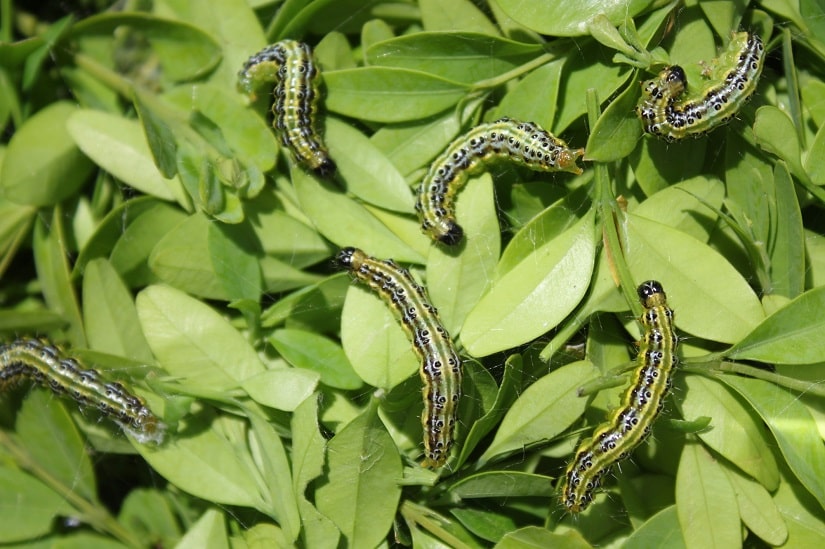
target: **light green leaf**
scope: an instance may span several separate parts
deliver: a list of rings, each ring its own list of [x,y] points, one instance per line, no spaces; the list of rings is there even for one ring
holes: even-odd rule
[[[401,477],[401,460],[394,443],[377,415],[377,401],[373,400],[362,413],[335,435],[328,445],[328,466],[327,481],[316,489],[316,500],[319,510],[333,521],[345,536],[349,547],[372,547],[383,541],[391,527],[401,493],[400,487],[396,484]]]
[[[424,32],[391,39],[374,45],[367,50],[367,60],[374,65],[402,68],[420,71],[458,82],[469,84],[497,76],[529,61],[542,53],[542,47],[537,44],[525,44],[487,34],[464,32]]]
[[[249,395],[255,401],[266,406],[285,411],[291,412],[315,391],[320,378],[318,373],[298,368],[276,368],[257,374],[242,382],[241,386]]]
[[[216,418],[210,413],[203,413],[191,416],[181,423],[180,430],[187,436],[170,436],[168,442],[161,446],[139,445],[135,446],[144,459],[161,475],[180,489],[202,499],[216,503],[262,508],[264,504],[252,467],[252,457],[246,453],[248,428],[245,421],[230,417]]]
[[[137,308],[142,327],[151,348],[163,368],[172,375],[181,378],[191,385],[217,391],[226,390],[237,387],[239,383],[264,370],[263,365],[254,350],[239,332],[224,318],[207,305],[173,288],[162,286],[149,286],[137,296]]]
[[[90,261],[84,272],[83,287],[83,312],[89,343],[93,349],[151,363],[154,359],[141,329],[132,296],[110,263],[103,258]]]
[[[825,305],[825,287],[819,287],[804,293],[767,318],[726,353],[729,358],[734,360],[751,359],[770,363],[789,364],[807,364],[821,361],[825,351],[825,340],[821,337],[825,326],[825,320],[819,313]]]
[[[7,511],[0,514],[0,542],[7,543],[21,542],[47,535],[52,529],[55,515],[69,516],[76,512],[59,494],[35,478],[18,469],[3,467],[0,471],[0,483],[4,488],[0,493],[0,506]]]
[[[88,110],[77,110],[69,119],[67,125],[70,134],[80,149],[98,165],[125,183],[143,192],[165,200],[181,200],[182,190],[178,180],[165,178],[156,166],[140,122],[98,111]]]
[[[324,77],[328,92],[325,105],[329,111],[352,117],[378,122],[400,122],[422,119],[440,112],[456,104],[468,91],[465,85],[417,71],[385,67],[364,67],[328,72]]]
[[[419,367],[419,362],[412,349],[412,343],[403,331],[398,321],[387,305],[378,297],[365,288],[353,286],[348,290],[341,317],[341,338],[344,350],[351,364],[362,380],[371,385],[389,390],[411,376]]]
[[[340,346],[324,336],[309,331],[292,329],[277,330],[268,338],[285,360],[295,367],[318,373],[322,382],[327,386],[342,389],[358,389],[361,385],[361,381]]]
[[[586,292],[592,272],[595,255],[594,215],[592,211],[574,226],[556,238],[536,244],[535,250],[493,284],[490,290],[467,316],[460,338],[470,354],[477,356],[484,356],[525,343],[543,334],[560,323],[578,304]]]
[[[699,432],[698,436],[704,443],[760,482],[768,489],[774,490],[779,482],[779,473],[775,459],[767,440],[767,434],[761,422],[757,424],[742,404],[721,384],[700,376],[690,375],[684,377],[685,389],[676,393],[683,396],[677,400],[682,416],[688,420],[704,415],[712,417],[712,423],[709,429]]]
[[[810,413],[794,394],[773,384],[761,380],[732,376],[722,376],[721,379],[745,398],[770,428],[789,467],[807,490],[815,497],[821,506],[825,507],[825,480],[819,472],[825,470],[825,451],[815,423]]]
[[[676,485],[677,511],[686,547],[737,547],[741,545],[739,513],[735,494],[726,474],[719,463],[699,443],[687,443],[683,451],[679,464]]]
[[[484,463],[495,457],[517,450],[522,450],[531,444],[551,440],[570,426],[584,411],[587,405],[587,399],[578,396],[577,391],[586,382],[598,375],[598,370],[589,362],[579,361],[565,366],[543,377],[528,387],[512,405],[503,419],[490,446],[478,460]]]
[[[732,468],[725,468],[727,474],[736,494],[739,511],[743,522],[748,528],[768,544],[775,546],[782,546],[788,537],[788,530],[782,517],[769,492],[760,484]]]
[[[677,328],[709,340],[732,343],[740,339],[758,324],[764,315],[760,302],[747,282],[722,255],[705,244],[682,232],[629,213],[626,224],[628,265],[638,283],[652,278],[661,282],[667,294],[669,303],[675,312],[675,320]]]
[[[596,16],[604,15],[614,24],[620,23],[627,17],[632,17],[640,13],[649,6],[650,2],[643,0],[620,1],[614,0],[586,0],[574,3],[558,1],[537,3],[524,0],[496,0],[498,5],[511,17],[524,26],[539,33],[555,36],[581,36],[589,33],[587,23]]]
[[[43,206],[53,205],[75,194],[86,181],[93,167],[75,143],[73,136],[67,128],[78,108],[68,102],[57,102],[40,111],[26,121],[12,136],[0,167],[0,188],[7,199],[20,205]]]
[[[344,123],[333,117],[327,118],[325,135],[332,158],[336,160],[339,174],[346,182],[347,190],[368,203],[390,210],[410,214],[414,212],[414,199],[404,178],[392,164],[372,143],[367,137],[349,124]]]

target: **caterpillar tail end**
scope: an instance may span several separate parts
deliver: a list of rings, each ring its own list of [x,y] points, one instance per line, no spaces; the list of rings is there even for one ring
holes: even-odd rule
[[[582,147],[578,149],[565,149],[559,154],[558,165],[560,170],[579,175],[583,173],[583,169],[576,163],[579,158],[583,157],[585,151]]]

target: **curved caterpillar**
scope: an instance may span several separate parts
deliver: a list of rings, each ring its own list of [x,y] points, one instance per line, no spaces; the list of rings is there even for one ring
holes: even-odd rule
[[[359,281],[366,284],[384,300],[401,320],[404,329],[421,363],[419,372],[423,385],[424,412],[422,416],[422,424],[424,432],[425,459],[422,466],[436,468],[445,464],[453,443],[453,436],[461,393],[462,363],[449,335],[440,322],[436,308],[430,304],[425,289],[414,281],[410,273],[391,260],[378,260],[357,249],[349,247],[338,252],[335,261],[340,267],[346,269]]]
[[[667,306],[665,293],[659,281],[645,281],[636,290],[645,310],[640,320],[646,330],[639,344],[636,369],[633,374],[633,381],[624,394],[621,406],[612,412],[607,422],[597,427],[592,436],[580,445],[566,471],[562,492],[562,502],[571,513],[578,513],[587,508],[592,501],[594,491],[600,486],[601,480],[613,464],[625,458],[647,437],[656,418],[663,407],[664,399],[671,386],[671,373],[678,364],[676,349],[679,340],[673,329],[673,311]]]
[[[733,33],[728,48],[721,56],[710,63],[705,72],[709,80],[707,85],[697,96],[681,98],[688,85],[684,70],[678,65],[667,67],[655,78],[641,83],[642,96],[636,110],[645,131],[668,141],[676,141],[688,135],[698,137],[729,121],[753,93],[762,70],[765,50],[762,41],[758,35],[741,32]]]
[[[20,339],[0,347],[0,390],[27,377],[60,395],[67,395],[84,407],[95,407],[104,415],[111,418],[140,443],[154,442],[160,444],[164,438],[165,425],[147,408],[143,399],[130,393],[124,386],[117,382],[105,381],[98,371],[91,369],[83,369],[76,359],[64,355],[58,348],[36,339]]]
[[[248,59],[239,74],[238,88],[254,100],[256,89],[265,83],[275,82],[273,112],[274,117],[273,126],[280,136],[283,145],[292,151],[294,158],[321,177],[330,177],[335,173],[336,167],[318,133],[315,123],[319,93],[320,74],[313,60],[311,49],[307,44],[292,40],[283,40],[265,48]]]
[[[455,221],[454,199],[459,188],[465,183],[468,176],[479,171],[489,160],[504,159],[537,171],[565,171],[577,174],[583,173],[575,161],[584,154],[584,149],[569,149],[565,143],[534,123],[503,118],[494,122],[479,125],[450,143],[446,149],[433,163],[418,188],[416,206],[423,232],[440,242],[450,246],[458,244],[463,237],[463,230]]]

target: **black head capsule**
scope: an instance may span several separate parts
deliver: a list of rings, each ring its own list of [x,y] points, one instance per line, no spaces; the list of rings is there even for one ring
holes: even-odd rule
[[[453,221],[447,221],[448,229],[446,232],[438,236],[439,242],[449,246],[454,246],[461,242],[464,234],[462,227]]]
[[[649,304],[651,300],[655,296],[661,296],[661,300],[666,300],[666,295],[661,284],[657,281],[653,280],[649,280],[642,283],[637,289],[637,293],[640,300],[645,307],[652,307]]]
[[[343,270],[351,270],[353,262],[353,257],[356,251],[355,247],[345,247],[338,252],[333,261],[336,267]]]

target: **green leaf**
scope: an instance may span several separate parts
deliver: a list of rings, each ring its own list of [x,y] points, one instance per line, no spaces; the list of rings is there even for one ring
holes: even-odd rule
[[[230,549],[230,544],[226,530],[226,524],[225,515],[216,509],[208,509],[189,529],[176,545],[177,549],[197,549],[201,548],[212,549]]]
[[[772,242],[773,246],[770,251],[771,269],[772,293],[785,296],[789,298],[795,298],[804,290],[805,282],[805,255],[802,214],[800,209],[792,179],[784,163],[778,163],[774,171],[774,180],[776,199],[776,217],[784,221],[777,224]]]
[[[33,465],[30,470],[37,472],[39,476],[53,481],[52,489],[70,491],[87,502],[96,503],[98,491],[97,481],[91,460],[85,449],[85,442],[64,406],[47,390],[38,389],[31,392],[17,416],[16,426],[20,443],[24,446]],[[117,428],[110,423],[107,427],[117,432]]]
[[[328,470],[326,482],[316,489],[316,500],[319,511],[332,520],[345,536],[348,545],[355,547],[373,547],[385,538],[391,527],[401,493],[396,483],[401,477],[401,461],[394,443],[377,415],[377,401],[373,399],[367,409],[335,435],[328,445]]]
[[[71,38],[83,40],[102,36],[111,37],[119,27],[129,27],[139,30],[151,39],[152,46],[156,49],[165,76],[174,81],[185,81],[205,74],[216,66],[221,58],[221,49],[217,42],[205,31],[184,22],[161,18],[147,13],[131,12],[133,13],[104,13],[82,20],[72,27]]]
[[[180,489],[200,498],[216,503],[257,508],[263,508],[264,504],[257,480],[257,472],[253,471],[252,457],[246,454],[248,427],[244,421],[230,417],[216,418],[210,412],[189,416],[179,427],[186,436],[170,436],[168,442],[159,447],[140,445],[135,446],[144,459],[161,475]]]
[[[335,544],[340,537],[340,532],[332,522],[318,511],[306,498],[304,494],[310,482],[322,475],[324,465],[326,442],[320,433],[318,417],[318,398],[309,397],[295,410],[290,424],[293,437],[293,450],[292,455],[294,488],[302,521],[302,539],[308,547],[315,547],[330,542]]]
[[[137,308],[142,327],[153,353],[166,371],[193,386],[219,391],[237,387],[239,383],[264,370],[259,358],[241,334],[220,315],[207,305],[172,288],[161,286],[149,286],[137,296]]]
[[[760,484],[731,468],[725,468],[727,474],[736,494],[739,511],[743,522],[749,529],[766,542],[774,546],[781,546],[788,539],[788,530],[782,517],[769,492]]]
[[[0,168],[0,185],[6,198],[20,205],[45,206],[56,204],[76,193],[87,181],[93,166],[81,152],[66,127],[78,108],[67,102],[57,102],[43,109],[27,120],[12,136]]]
[[[138,539],[149,540],[158,540],[159,543],[177,541],[181,535],[180,528],[175,511],[164,491],[157,488],[136,488],[130,492],[122,503],[118,517],[118,521],[128,527]],[[209,515],[208,510],[204,515]]]
[[[312,176],[297,167],[292,173],[297,197],[303,211],[311,220],[319,232],[339,247],[354,246],[365,250],[377,257],[391,257],[398,261],[423,262],[423,258],[400,238],[385,224],[360,204],[335,190],[328,184],[320,182]],[[421,235],[421,242],[425,238]]]
[[[468,352],[475,356],[484,356],[522,344],[543,334],[560,323],[577,305],[586,292],[594,264],[596,242],[593,228],[594,216],[592,212],[583,217],[577,224],[556,238],[543,242],[536,243],[535,250],[493,284],[490,290],[468,315],[460,337]]]
[[[468,432],[461,446],[459,460],[460,464],[465,462],[475,448],[494,428],[516,400],[521,389],[523,362],[521,355],[515,354],[509,357],[505,363],[503,376],[494,401],[487,411],[474,422]],[[470,376],[470,362],[464,365],[465,376]],[[465,417],[460,408],[461,417]]]
[[[0,483],[4,488],[0,493],[0,506],[9,511],[0,514],[0,542],[9,544],[38,538],[51,532],[55,515],[71,516],[75,511],[60,496],[49,487],[23,471],[3,466],[0,470]]]
[[[440,112],[456,104],[468,91],[465,85],[421,72],[405,69],[382,67],[366,67],[328,72],[324,77],[328,92],[325,105],[329,111],[352,117],[378,122],[401,122],[425,118]]]
[[[706,339],[731,343],[737,341],[755,327],[764,316],[760,303],[750,286],[723,256],[705,244],[684,233],[635,215],[628,214],[626,224],[628,265],[637,282],[652,279],[660,281],[667,293],[669,303],[675,312],[675,320],[677,328]],[[712,316],[706,313],[711,310],[716,311]]]
[[[412,344],[388,306],[376,295],[365,288],[357,286],[351,286],[347,293],[347,297],[341,315],[341,340],[347,357],[360,378],[370,385],[388,390],[410,377],[419,368],[419,362],[412,349]]]
[[[578,396],[577,391],[581,385],[598,375],[598,371],[589,362],[581,361],[567,365],[543,377],[528,387],[512,405],[503,419],[494,439],[479,461],[484,463],[495,457],[517,450],[521,450],[530,445],[540,442],[551,440],[570,426],[584,411],[587,405],[587,399]]]
[[[373,144],[367,137],[349,124],[345,124],[334,118],[329,117],[326,124],[326,140],[329,146],[331,156],[336,159],[340,175],[347,183],[347,190],[364,201],[379,207],[398,212],[412,214],[414,201],[409,188],[403,177],[392,164]]]
[[[469,0],[420,0],[421,16],[424,27],[427,31],[475,31],[480,33],[497,34],[498,30],[480,9]]]
[[[261,492],[267,494],[264,511],[278,521],[285,534],[294,542],[298,537],[301,527],[300,519],[295,494],[293,490],[293,481],[288,457],[282,441],[272,425],[261,415],[255,411],[250,411],[247,415],[252,427],[251,433],[257,445],[261,462],[258,466],[263,476]]]
[[[458,135],[462,128],[461,112],[450,111],[413,123],[403,123],[384,126],[372,135],[371,140],[397,168],[400,173],[409,176],[419,169],[425,169],[432,160]],[[416,173],[415,180],[419,179],[423,173]]]
[[[664,548],[681,549],[686,547],[681,528],[679,524],[677,510],[674,504],[657,513],[638,528],[625,540],[623,547],[627,549],[650,549],[658,547]]]
[[[129,286],[144,286],[158,280],[149,267],[149,256],[158,241],[188,217],[185,213],[169,205],[151,200],[143,212],[137,213],[131,206],[136,206],[135,201],[130,201],[131,207],[120,213],[126,215],[131,214],[136,217],[124,228],[119,226],[115,238],[118,238],[111,249],[110,260],[112,266]],[[89,250],[89,245],[84,250]]]
[[[463,499],[491,498],[532,497],[549,497],[554,495],[554,489],[550,478],[539,475],[509,471],[489,471],[468,476],[453,484],[450,490],[451,494]]]
[[[214,223],[210,223],[207,232],[207,242],[210,258],[210,262],[213,266],[215,275],[230,300],[247,299],[257,303],[260,299],[262,289],[261,270],[257,257],[261,253],[260,245],[255,234],[248,224],[231,225]]]
[[[89,343],[93,349],[150,363],[154,360],[150,349],[141,329],[134,303],[131,295],[110,263],[104,259],[100,258],[90,261],[85,270],[83,282],[83,312]]]
[[[491,35],[465,32],[423,32],[391,39],[371,46],[366,52],[368,62],[372,65],[401,68],[424,72],[456,82],[470,84],[500,75],[533,59],[544,51],[539,44],[525,44]]]
[[[639,95],[639,89],[631,84],[617,99],[610,103],[599,118],[588,139],[585,160],[605,162],[616,161],[629,155],[636,147],[642,132],[641,124],[634,112]]]
[[[511,85],[496,110],[497,116],[508,116],[515,119],[532,121],[547,129],[554,128],[556,111],[558,106],[565,59],[559,59],[542,65]],[[543,99],[536,102],[537,96]]]
[[[35,224],[33,243],[34,260],[43,294],[47,304],[51,310],[60,314],[68,325],[66,329],[70,341],[74,347],[87,347],[86,338],[80,311],[67,262],[67,253],[64,246],[67,242],[62,223],[60,207],[55,209],[48,229],[44,218],[40,217]]]
[[[431,247],[427,263],[427,288],[432,301],[437,307],[442,321],[451,335],[455,337],[470,311],[490,285],[490,278],[479,273],[493,273],[500,248],[500,232],[493,193],[493,184],[488,174],[470,182],[460,194],[456,204],[456,217],[460,219],[465,236],[462,254],[456,254],[439,246]]]
[[[805,182],[810,180],[801,163],[800,147],[795,128],[789,116],[777,107],[766,106],[760,108],[757,112],[753,130],[758,143],[763,149],[777,156],[786,162],[792,173]]]
[[[825,542],[825,527],[820,514],[813,514],[817,511],[816,503],[804,493],[804,488],[795,483],[783,482],[774,496],[775,501],[788,529],[788,544],[798,545],[802,547],[814,547]]]
[[[500,542],[495,545],[493,549],[517,549],[547,547],[556,547],[562,549],[587,549],[593,547],[577,532],[572,530],[559,534],[553,533],[544,528],[533,526],[526,527],[512,531],[502,538]]]
[[[741,542],[739,512],[734,491],[727,476],[721,466],[699,443],[687,443],[682,453],[676,481],[677,511],[686,547],[737,547]]]
[[[751,359],[769,363],[790,364],[807,364],[821,361],[825,350],[825,342],[821,336],[825,321],[818,313],[825,304],[825,287],[819,287],[804,293],[762,321],[726,353],[731,360],[739,360]]]
[[[708,240],[716,229],[717,211],[722,209],[725,187],[721,181],[713,177],[697,176],[680,182],[652,195],[634,209],[632,214],[669,226],[704,242]]]
[[[341,326],[340,310],[343,304],[346,291],[351,282],[350,277],[343,272],[303,288],[284,297],[263,313],[261,322],[264,327],[274,327],[289,321],[292,326],[320,332],[331,332],[339,330]]]
[[[539,4],[522,0],[497,0],[498,4],[505,13],[526,27],[537,32],[554,36],[581,36],[589,33],[587,23],[596,16],[605,15],[614,25],[622,22],[625,18],[634,16],[640,13],[649,6],[650,2],[642,0],[633,0],[626,2],[587,0],[575,3],[556,1]]]
[[[703,415],[711,416],[712,422],[710,428],[698,433],[699,438],[706,444],[769,489],[774,491],[779,481],[779,473],[776,462],[767,440],[767,433],[761,423],[757,424],[743,405],[721,384],[700,376],[690,375],[684,377],[685,388],[676,392],[683,397],[677,400],[682,417],[690,419]]]
[[[358,389],[361,385],[361,380],[353,369],[341,347],[324,336],[303,330],[284,329],[275,331],[268,339],[283,357],[294,367],[316,372],[320,375],[321,380],[326,386],[342,389]]]
[[[241,386],[253,400],[261,404],[280,410],[291,412],[315,391],[321,376],[315,372],[299,368],[275,368],[255,375],[242,382]]]
[[[825,452],[815,423],[806,407],[790,392],[773,384],[758,380],[732,376],[722,376],[721,379],[745,398],[770,428],[788,465],[803,485],[817,500],[821,506],[825,506],[825,481],[818,471],[825,470]]]
[[[68,130],[79,148],[97,164],[125,183],[143,192],[165,200],[181,199],[182,191],[178,180],[165,178],[156,166],[143,131],[137,121],[125,119],[121,117],[93,110],[77,110],[68,121]]]

